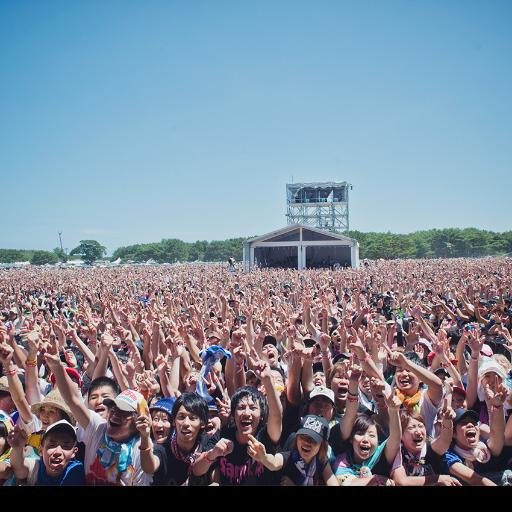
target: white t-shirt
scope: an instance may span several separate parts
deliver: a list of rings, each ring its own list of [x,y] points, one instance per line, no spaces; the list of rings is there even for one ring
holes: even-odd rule
[[[90,420],[86,429],[79,427],[77,433],[78,441],[82,441],[86,447],[84,465],[87,485],[110,485],[133,486],[146,486],[151,484],[152,480],[152,475],[144,473],[141,467],[140,450],[138,449],[140,445],[140,438],[136,441],[132,448],[131,463],[123,473],[119,474],[116,466],[117,462],[117,458],[111,466],[104,468],[100,462],[100,458],[97,452],[100,447],[104,446],[104,437],[107,427],[107,421],[94,411],[89,411]]]
[[[428,397],[427,389],[424,389],[419,403],[420,405],[420,413],[423,417],[425,421],[425,426],[427,435],[431,437],[435,437],[434,424],[437,414],[439,407],[433,404],[429,396]],[[442,401],[438,404],[441,405]]]

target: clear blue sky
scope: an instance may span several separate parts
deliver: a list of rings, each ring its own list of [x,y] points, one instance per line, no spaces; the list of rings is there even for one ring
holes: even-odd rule
[[[97,239],[110,253],[119,246],[171,238],[193,241],[263,234],[286,225],[286,182],[348,181],[354,185],[350,197],[352,230],[406,232],[422,229],[471,226],[500,232],[512,229],[512,2],[508,0],[353,0],[163,1],[97,0],[0,0],[0,172],[2,184],[0,247],[51,249],[58,246],[58,231],[62,229],[64,248],[73,249],[81,239]]]

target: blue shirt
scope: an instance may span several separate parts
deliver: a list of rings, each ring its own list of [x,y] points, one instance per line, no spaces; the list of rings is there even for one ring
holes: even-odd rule
[[[70,486],[77,485],[75,486],[85,485],[85,474],[83,465],[80,461],[73,460],[69,463],[61,474],[56,477],[52,477],[48,475],[47,470],[41,458],[39,464],[37,480],[36,485],[41,486]]]

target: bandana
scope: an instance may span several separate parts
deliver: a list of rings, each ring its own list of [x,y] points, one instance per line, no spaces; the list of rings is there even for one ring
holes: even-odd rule
[[[183,452],[178,445],[177,441],[177,437],[176,430],[173,430],[171,437],[171,451],[175,458],[180,461],[184,462],[188,467],[189,475],[191,470],[191,466],[198,456],[199,454],[199,444],[197,441],[192,451],[187,454],[183,453]]]
[[[335,466],[335,476],[350,475],[360,477],[362,473],[365,474],[375,466],[379,460],[383,450],[384,450],[387,440],[378,446],[370,458],[359,464],[353,461],[353,451],[352,447],[346,452],[336,459]]]
[[[119,473],[124,473],[132,461],[132,453],[134,444],[139,438],[136,436],[132,437],[127,443],[123,443],[117,442],[109,438],[105,432],[103,442],[98,449],[97,452],[101,465],[105,468],[112,466],[117,458],[117,463],[116,468]]]
[[[396,389],[396,395],[400,400],[404,406],[415,411],[415,412],[419,412],[420,407],[419,405],[422,395],[422,391],[418,390],[414,395],[410,396],[403,393],[398,389]]]
[[[460,447],[456,444],[454,446],[454,450],[460,457],[466,461],[472,462],[476,461],[484,464],[488,462],[491,457],[491,453],[489,449],[486,444],[481,441],[479,441],[475,447],[467,450]]]
[[[213,368],[214,364],[225,356],[229,359],[231,356],[231,352],[218,345],[211,345],[207,350],[201,351],[200,355],[202,360],[202,365],[199,377],[198,378],[196,386],[196,393],[207,401],[207,403],[214,402],[214,400],[210,395],[204,380]]]
[[[317,457],[315,456],[312,461],[308,464],[300,457],[298,450],[294,450],[291,455],[293,463],[300,473],[303,479],[302,483],[299,485],[306,486],[314,486],[314,476],[316,472],[317,466]]]
[[[407,476],[423,476],[433,474],[433,471],[430,465],[426,462],[425,458],[427,453],[427,444],[425,443],[422,448],[420,452],[414,454],[410,452],[402,445],[401,448],[402,464],[406,472]]]

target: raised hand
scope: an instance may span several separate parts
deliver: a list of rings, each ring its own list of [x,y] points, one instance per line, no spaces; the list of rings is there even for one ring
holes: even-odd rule
[[[249,434],[248,437],[248,442],[247,453],[254,459],[261,462],[265,459],[266,454],[266,450],[264,444],[258,441],[253,435]]]
[[[216,458],[228,455],[232,452],[234,447],[234,443],[229,439],[221,438],[211,450],[210,449],[211,457],[209,458]]]

